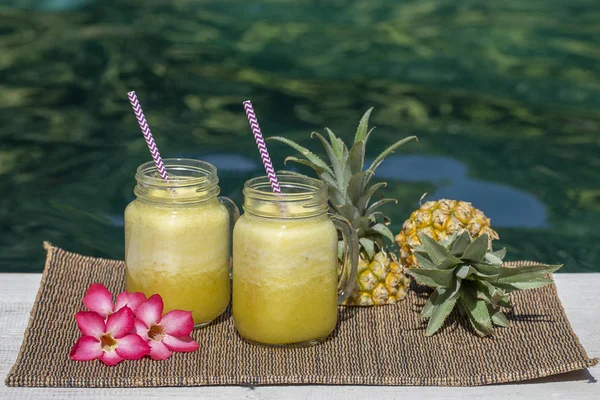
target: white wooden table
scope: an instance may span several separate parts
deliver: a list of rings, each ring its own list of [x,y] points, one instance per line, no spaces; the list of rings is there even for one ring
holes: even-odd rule
[[[573,398],[600,399],[600,385],[595,378],[600,379],[600,366],[585,370],[523,383],[465,388],[427,387],[376,387],[354,386],[319,386],[213,387],[136,389],[74,389],[52,388],[7,388],[3,383],[16,358],[40,282],[41,274],[0,274],[0,381],[0,399],[33,399],[84,398],[88,399],[115,398],[146,399],[171,397],[197,399],[217,399],[230,400],[239,398],[250,399],[334,399],[347,400],[351,399],[370,400],[422,398],[465,399],[469,398],[506,399],[515,396],[537,399],[547,399],[553,397],[563,399]],[[600,357],[600,303],[599,299],[600,273],[592,274],[556,274],[555,278],[560,297],[573,327],[590,357]]]

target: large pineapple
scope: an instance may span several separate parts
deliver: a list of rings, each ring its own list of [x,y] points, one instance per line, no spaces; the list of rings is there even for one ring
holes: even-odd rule
[[[329,188],[329,201],[331,211],[348,219],[357,231],[360,245],[360,256],[357,277],[357,286],[344,304],[362,306],[393,304],[405,297],[409,282],[395,256],[386,249],[385,237],[394,242],[394,237],[388,226],[390,221],[383,213],[377,210],[384,204],[397,201],[395,199],[383,198],[371,203],[371,199],[377,190],[386,186],[385,182],[371,184],[375,171],[384,159],[405,143],[416,138],[415,136],[408,137],[393,144],[384,151],[364,171],[365,147],[372,130],[368,130],[368,123],[372,108],[363,115],[357,129],[353,144],[350,149],[326,127],[329,140],[315,131],[312,135],[320,140],[325,148],[329,161],[329,165],[307,149],[288,139],[281,137],[270,138],[287,144],[302,154],[305,158],[287,157],[286,160],[302,164],[311,167]]]
[[[409,268],[418,266],[418,262],[412,249],[422,244],[418,234],[423,233],[439,242],[444,240],[456,233],[460,233],[466,230],[474,239],[487,233],[491,245],[491,241],[499,238],[498,233],[491,228],[489,219],[479,210],[472,206],[470,202],[443,199],[436,201],[428,201],[412,213],[409,219],[404,222],[401,232],[395,238],[399,248],[401,261],[403,266]]]

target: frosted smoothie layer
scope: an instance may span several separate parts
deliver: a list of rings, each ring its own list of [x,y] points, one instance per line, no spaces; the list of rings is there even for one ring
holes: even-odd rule
[[[230,230],[228,210],[215,198],[198,203],[188,204],[167,204],[136,200],[127,207],[125,214],[127,285],[127,291],[140,291],[148,296],[158,292],[163,297],[166,312],[173,309],[192,310],[195,324],[208,322],[214,319],[224,311],[228,304],[230,296],[229,267]],[[187,196],[186,190],[178,189],[174,194],[162,189],[162,196]]]
[[[287,344],[324,339],[334,330],[337,320],[337,232],[327,215],[302,219],[267,219],[246,214],[239,219],[234,229],[233,312],[236,327],[242,337],[258,342],[272,344]]]

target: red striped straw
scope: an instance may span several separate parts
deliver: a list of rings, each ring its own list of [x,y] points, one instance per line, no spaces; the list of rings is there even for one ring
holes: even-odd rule
[[[158,149],[154,140],[147,122],[136,95],[134,91],[127,93],[127,94],[145,139],[149,150],[152,156],[155,165],[159,173],[160,177],[164,180],[168,180],[169,177]]]
[[[281,191],[277,177],[274,171],[272,163],[256,117],[251,101],[249,100],[243,102],[244,107],[257,145],[259,150],[262,161],[268,177],[270,181],[270,184],[274,193],[280,193]]]

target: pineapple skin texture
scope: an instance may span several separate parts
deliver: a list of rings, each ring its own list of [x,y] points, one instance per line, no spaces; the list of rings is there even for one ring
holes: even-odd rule
[[[425,203],[411,214],[410,218],[405,221],[401,231],[395,238],[400,251],[400,257],[402,265],[407,268],[418,267],[418,262],[413,253],[413,247],[422,244],[418,236],[419,233],[424,233],[431,237],[438,242],[454,234],[467,230],[474,239],[483,234],[487,233],[491,241],[499,238],[497,232],[492,229],[490,219],[485,216],[483,212],[475,208],[470,202],[442,199],[437,201],[429,201]]]
[[[403,272],[402,266],[392,254],[381,251],[376,253],[372,260],[369,260],[365,252],[361,252],[358,265],[357,278],[357,284],[351,296],[342,304],[348,306],[370,306],[377,305],[394,304],[404,299],[409,289],[410,280]]]

